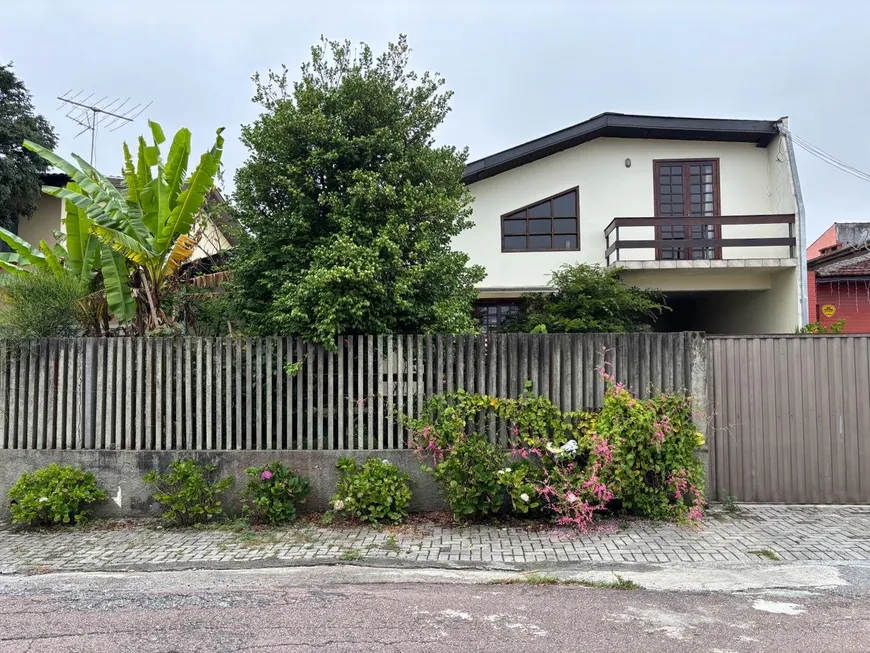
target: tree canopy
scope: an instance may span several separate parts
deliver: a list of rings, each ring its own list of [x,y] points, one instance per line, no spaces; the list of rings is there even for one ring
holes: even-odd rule
[[[330,346],[337,334],[472,331],[475,325],[470,311],[477,296],[474,286],[485,276],[482,268],[469,265],[468,255],[451,250],[451,240],[469,226],[470,196],[461,179],[468,151],[434,143],[434,132],[447,116],[451,94],[443,89],[444,81],[438,74],[416,74],[408,68],[410,49],[404,36],[377,58],[364,43],[355,52],[350,43],[325,40],[313,48],[311,60],[302,66],[301,80],[290,84],[286,67],[262,79],[255,74],[255,100],[264,110],[257,120],[242,128],[242,140],[251,152],[247,162],[237,171],[235,201],[243,232],[232,261],[234,298],[252,333],[293,333]]]
[[[30,94],[22,81],[16,76],[11,63],[7,65],[0,63],[0,227],[14,230],[21,219],[30,217],[36,209],[41,193],[40,174],[49,169],[48,163],[22,146],[24,140],[30,140],[50,149],[55,147],[57,140],[55,133],[49,122],[35,111]]]
[[[577,264],[563,266],[553,273],[551,283],[555,291],[551,294],[528,295],[524,301],[524,309],[515,327],[527,331],[537,330],[552,333],[583,332],[635,332],[649,330],[650,326],[667,307],[662,302],[662,295],[656,291],[642,289],[627,285],[621,280],[618,269],[604,268],[598,265]]]

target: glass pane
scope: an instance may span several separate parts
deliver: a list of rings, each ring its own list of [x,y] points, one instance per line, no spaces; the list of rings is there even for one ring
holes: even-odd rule
[[[554,249],[577,249],[577,235],[554,235]]]
[[[527,249],[526,244],[526,236],[504,236],[504,249],[507,251],[515,251]]]
[[[705,203],[704,207],[705,211],[705,215],[712,215],[714,210],[714,206],[712,202],[708,202],[710,203]]]
[[[561,217],[576,217],[577,202],[576,192],[572,192],[565,195],[553,199],[553,215]]]
[[[692,166],[690,166],[690,174],[696,174],[700,173],[700,166],[696,165]]]
[[[708,174],[712,174],[712,166],[710,165],[704,165],[703,167],[702,165],[703,171],[703,173]]]
[[[552,223],[551,219],[536,219],[529,221],[529,233],[534,234],[547,234],[551,233]]]
[[[524,210],[505,216],[505,219],[525,219],[526,215],[526,211]]]
[[[701,208],[701,204],[691,204],[691,208],[690,206],[691,211],[690,215],[696,216],[698,215],[702,215]]]
[[[533,206],[528,209],[528,214],[530,218],[537,217],[550,217],[550,201]]]
[[[529,236],[529,249],[535,250],[552,249],[552,237],[549,235],[535,235],[533,236]]]
[[[576,234],[577,228],[577,221],[573,218],[561,218],[554,220],[554,226],[553,230],[555,233],[570,234]]]
[[[526,231],[526,223],[525,219],[519,220],[507,220],[507,218],[504,222],[504,234],[524,234]]]

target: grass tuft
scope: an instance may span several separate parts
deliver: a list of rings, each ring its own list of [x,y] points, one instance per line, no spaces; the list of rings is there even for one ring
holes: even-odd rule
[[[781,561],[781,557],[775,551],[768,549],[762,549],[758,550],[751,550],[747,553],[768,559],[772,561]]]

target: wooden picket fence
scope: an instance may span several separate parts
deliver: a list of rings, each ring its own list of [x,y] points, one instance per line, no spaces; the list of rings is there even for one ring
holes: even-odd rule
[[[704,338],[692,333],[607,335],[585,334],[536,335],[508,334],[473,336],[351,336],[339,338],[333,351],[293,338],[161,338],[55,339],[0,343],[0,449],[193,450],[288,450],[399,449],[407,447],[402,415],[417,416],[428,397],[460,388],[502,397],[518,397],[527,381],[565,410],[599,408],[605,388],[596,368],[607,364],[619,379],[642,394],[691,388],[692,360]],[[505,435],[490,427],[493,442]]]

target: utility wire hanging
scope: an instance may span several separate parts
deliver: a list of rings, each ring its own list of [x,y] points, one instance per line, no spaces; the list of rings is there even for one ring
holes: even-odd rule
[[[828,164],[840,170],[858,178],[864,181],[870,182],[870,173],[867,173],[846,163],[796,135],[792,132],[788,130],[783,130],[793,143],[805,151]]]
[[[90,166],[95,166],[95,150],[98,129],[106,129],[113,132],[134,120],[150,107],[152,102],[145,104],[140,103],[130,108],[125,108],[130,101],[129,97],[122,102],[121,98],[111,99],[107,96],[97,100],[93,100],[95,94],[85,95],[85,91],[79,91],[73,94],[73,88],[57,98],[61,103],[58,108],[69,107],[66,117],[82,127],[76,138],[86,132],[91,131]]]

